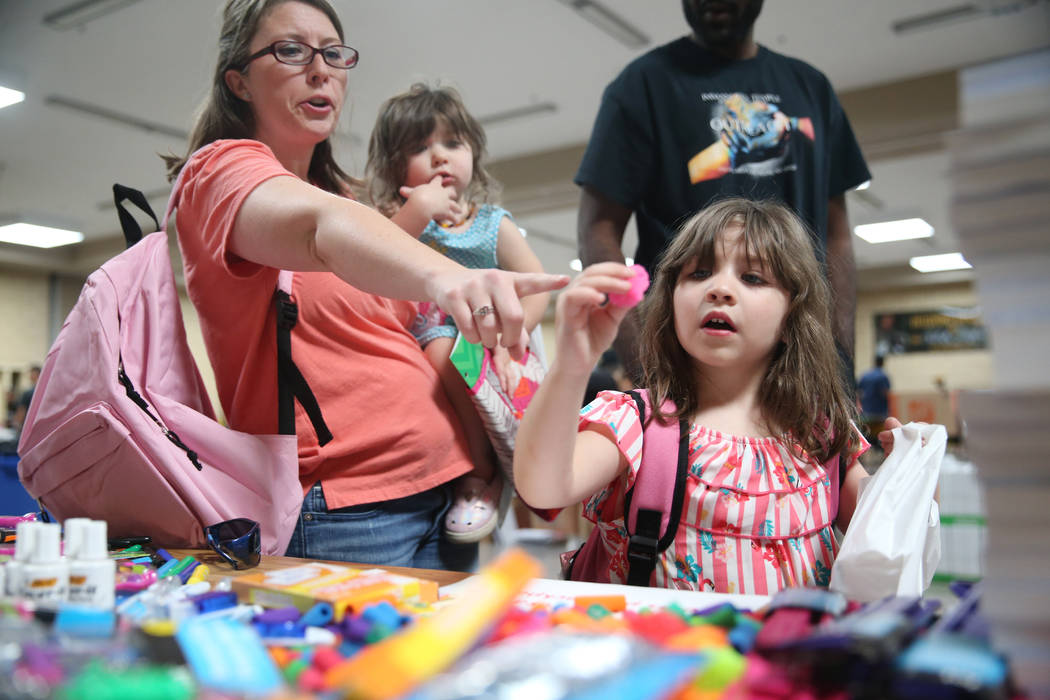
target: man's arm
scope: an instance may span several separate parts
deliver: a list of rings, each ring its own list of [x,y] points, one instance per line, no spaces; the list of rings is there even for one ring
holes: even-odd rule
[[[833,298],[832,322],[835,339],[843,350],[852,358],[854,353],[856,296],[856,271],[851,232],[849,226],[846,204],[844,193],[829,199],[828,206],[827,239],[827,262],[829,279]]]
[[[625,229],[632,213],[630,209],[610,199],[594,188],[584,185],[581,189],[581,195],[578,216],[578,246],[580,258],[584,267],[603,261],[625,262],[622,247]],[[638,355],[638,344],[639,324],[636,310],[632,309],[623,320],[613,346],[627,374],[636,385],[640,379],[640,365]]]

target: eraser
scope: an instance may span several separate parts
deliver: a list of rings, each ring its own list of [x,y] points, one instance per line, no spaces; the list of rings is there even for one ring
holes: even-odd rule
[[[642,299],[646,290],[651,282],[647,270],[641,265],[635,264],[630,267],[634,271],[634,276],[630,279],[631,284],[631,288],[628,292],[622,293],[612,293],[608,295],[610,303],[620,307],[632,307],[638,304]]]

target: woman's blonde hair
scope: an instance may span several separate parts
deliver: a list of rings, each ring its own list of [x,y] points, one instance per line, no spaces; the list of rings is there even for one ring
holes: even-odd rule
[[[342,25],[334,9],[327,0],[229,0],[224,8],[218,46],[218,55],[210,93],[198,110],[185,156],[161,155],[167,166],[168,181],[174,181],[191,154],[205,145],[221,139],[254,139],[255,121],[250,104],[235,95],[226,83],[225,74],[229,69],[246,71],[245,62],[250,54],[250,44],[264,18],[276,7],[286,2],[297,2],[319,9],[330,20],[340,40],[345,41]],[[327,191],[342,195],[360,186],[359,181],[344,172],[335,161],[330,139],[326,139],[315,146],[308,171],[308,178],[311,183]]]
[[[465,194],[469,202],[487,201],[497,194],[499,187],[484,168],[486,137],[482,126],[467,110],[459,93],[451,87],[431,87],[422,83],[415,83],[405,92],[390,98],[381,106],[369,143],[366,173],[368,195],[373,205],[387,216],[393,215],[405,201],[399,192],[406,176],[408,156],[431,135],[437,126],[442,125],[471,146],[473,157],[473,178]]]
[[[683,268],[695,261],[704,266],[712,264],[724,230],[739,226],[748,258],[760,260],[789,294],[789,307],[783,323],[782,339],[760,384],[759,400],[765,421],[821,462],[858,444],[851,422],[856,414],[844,383],[841,362],[833,340],[830,290],[823,270],[814,253],[812,240],[804,223],[782,203],[734,198],[715,202],[685,222],[659,262],[651,288],[641,306],[642,321],[640,350],[644,381],[657,407],[670,398],[676,407],[673,417],[691,416],[699,409],[699,398],[695,393],[695,360],[683,349],[675,330],[673,295]]]

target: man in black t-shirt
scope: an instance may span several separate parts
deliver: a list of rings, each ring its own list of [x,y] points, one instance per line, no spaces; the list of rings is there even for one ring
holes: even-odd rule
[[[825,262],[834,297],[834,329],[852,383],[853,320],[856,296],[852,244],[845,203],[845,192],[871,178],[847,119],[828,80],[821,72],[801,61],[771,51],[754,43],[753,28],[763,0],[683,0],[683,10],[694,33],[648,52],[628,65],[605,91],[591,137],[574,182],[582,187],[578,224],[580,255],[584,265],[606,260],[623,261],[622,243],[625,226],[634,212],[640,241],[634,260],[651,271],[681,222],[713,201],[728,196],[781,200],[792,207],[811,228],[818,258]],[[637,320],[633,312],[624,320],[615,346],[626,369],[637,380]]]

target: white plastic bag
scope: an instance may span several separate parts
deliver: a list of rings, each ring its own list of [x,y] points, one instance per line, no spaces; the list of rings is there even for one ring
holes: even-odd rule
[[[934,497],[947,438],[944,426],[919,423],[910,423],[893,430],[894,442],[891,453],[874,474],[866,480],[831,573],[830,588],[853,600],[868,602],[892,595],[920,596],[929,585],[940,559],[940,532],[939,511]]]

